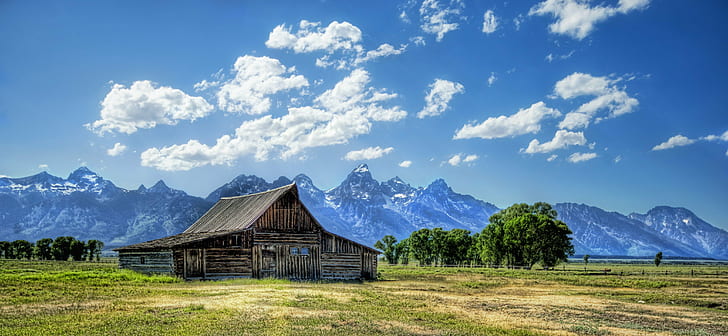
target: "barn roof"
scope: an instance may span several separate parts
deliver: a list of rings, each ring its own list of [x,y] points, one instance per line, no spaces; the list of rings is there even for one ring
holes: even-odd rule
[[[185,233],[182,233],[175,235],[131,245],[125,246],[113,250],[117,251],[145,250],[165,248],[168,249],[177,246],[207,239],[219,236],[223,236],[231,232],[222,231],[224,232]]]
[[[193,224],[182,233],[222,232],[220,231],[238,231],[246,229],[252,225],[269,207],[283,195],[292,190],[297,194],[297,189],[294,183],[282,187],[259,193],[241,196],[221,198],[217,203]]]

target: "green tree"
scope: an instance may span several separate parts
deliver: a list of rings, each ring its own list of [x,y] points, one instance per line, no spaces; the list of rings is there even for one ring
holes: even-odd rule
[[[87,240],[86,247],[88,257],[88,261],[92,261],[95,257],[96,261],[100,261],[100,258],[101,252],[105,244],[101,241],[93,239],[92,239],[88,241]]]
[[[37,259],[42,260],[51,260],[53,256],[51,252],[51,244],[53,243],[53,239],[49,238],[38,239],[35,244],[34,253]]]
[[[496,267],[502,265],[505,258],[505,249],[503,245],[503,225],[491,223],[484,228],[478,238],[478,250],[482,261]]]
[[[11,254],[9,250],[10,250],[10,242],[6,241],[0,241],[0,258],[12,259],[10,258],[12,258],[10,254]]]
[[[410,249],[409,238],[405,238],[395,245],[396,260],[402,265],[408,265],[409,263]]]
[[[16,259],[21,259],[25,258],[29,260],[33,257],[33,244],[25,240],[16,240],[11,243],[11,247],[13,251],[13,254]]]
[[[445,231],[444,242],[442,245],[442,263],[448,265],[464,265],[468,259],[470,250],[473,243],[473,239],[469,231],[462,229],[454,229],[449,231]]]
[[[71,252],[71,242],[75,240],[75,237],[66,236],[56,237],[51,246],[51,250],[54,260],[65,261],[69,259]]]
[[[660,267],[659,266],[661,263],[663,255],[663,254],[661,251],[657,253],[654,258],[654,263],[656,267]]]
[[[426,228],[424,228],[412,233],[409,238],[409,247],[411,256],[418,260],[420,266],[428,265],[432,265],[435,258],[432,231]]]
[[[490,217],[490,222],[481,233],[478,244],[481,251],[481,259],[486,262],[497,265],[504,263],[509,266],[524,266],[531,267],[537,263],[546,268],[553,267],[560,262],[567,260],[568,255],[572,255],[574,251],[570,236],[571,232],[566,224],[556,219],[558,213],[547,203],[539,202],[532,205],[522,203],[513,205],[497,213]]]
[[[86,253],[86,246],[85,242],[78,240],[74,238],[71,242],[69,247],[70,249],[70,255],[74,261],[83,261]]]
[[[397,263],[397,259],[396,246],[397,240],[394,236],[390,235],[385,235],[382,239],[377,241],[374,245],[375,248],[380,249],[383,253],[385,258],[389,264],[393,265]]]

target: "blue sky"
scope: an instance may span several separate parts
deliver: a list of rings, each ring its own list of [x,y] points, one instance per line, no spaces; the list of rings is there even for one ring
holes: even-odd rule
[[[428,0],[415,1],[280,1],[152,2],[102,1],[48,2],[2,1],[0,8],[0,175],[19,177],[45,170],[62,177],[83,164],[120,186],[131,189],[163,179],[171,186],[201,197],[239,174],[254,174],[268,179],[305,173],[322,189],[334,187],[360,162],[367,162],[377,180],[398,176],[417,187],[443,177],[457,192],[470,194],[504,208],[514,202],[580,202],[623,213],[644,212],[657,205],[683,206],[715,225],[728,229],[728,112],[724,101],[728,88],[728,23],[723,19],[728,7],[724,1],[459,1]]]

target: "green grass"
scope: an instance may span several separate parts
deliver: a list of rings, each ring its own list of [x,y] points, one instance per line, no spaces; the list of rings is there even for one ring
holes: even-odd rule
[[[691,277],[672,275],[590,275],[572,270],[547,271],[470,268],[445,268],[380,266],[382,281],[362,282],[300,282],[276,279],[245,279],[185,282],[171,277],[145,275],[118,269],[115,264],[0,260],[0,335],[378,335],[544,335],[551,334],[606,335],[623,333],[665,332],[677,335],[721,335],[723,330],[728,330],[728,279],[714,276]],[[621,272],[631,271],[639,266],[627,265]],[[692,316],[689,322],[682,319],[685,314]],[[620,265],[608,265],[615,271]],[[674,267],[675,272],[687,269]]]

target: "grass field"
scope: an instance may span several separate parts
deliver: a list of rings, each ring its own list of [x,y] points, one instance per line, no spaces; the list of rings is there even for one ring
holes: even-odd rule
[[[369,282],[293,282],[282,280],[234,280],[210,282],[184,282],[170,277],[142,275],[117,269],[115,264],[0,260],[0,335],[647,335],[728,335],[728,266],[666,266],[601,264],[591,266],[587,273],[577,265],[553,271],[464,268],[429,268],[380,266],[382,280]],[[605,267],[611,269],[609,275],[600,274]]]

